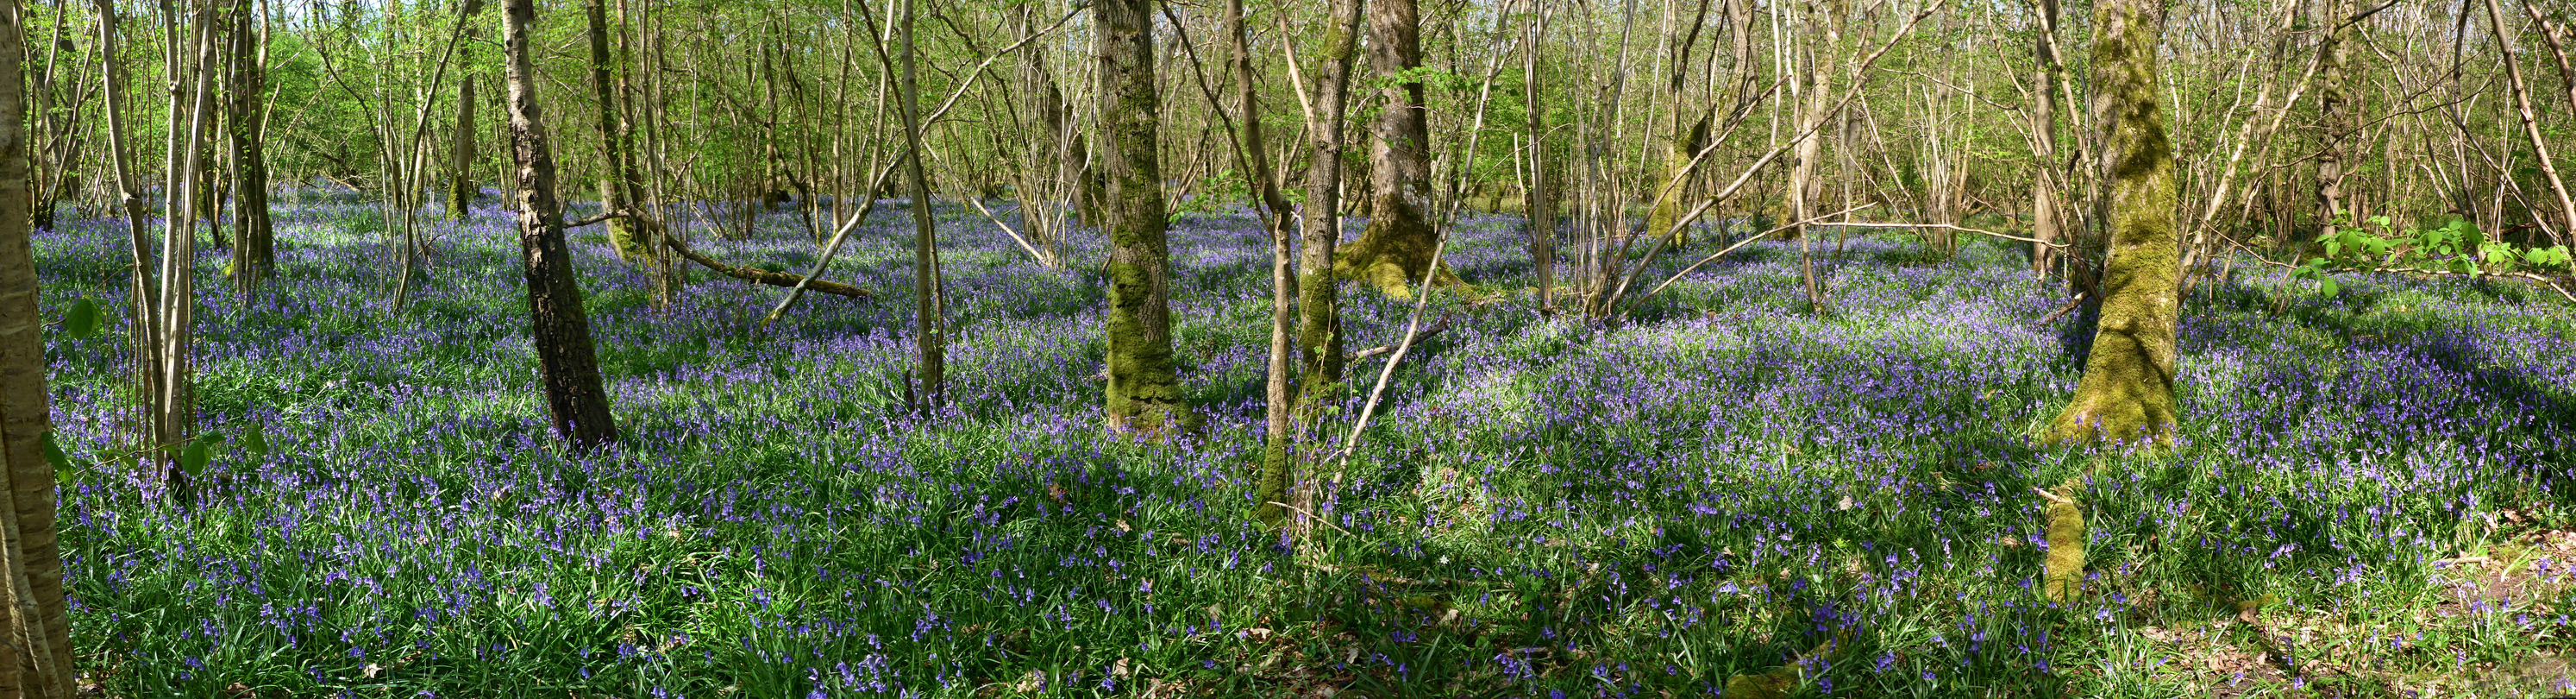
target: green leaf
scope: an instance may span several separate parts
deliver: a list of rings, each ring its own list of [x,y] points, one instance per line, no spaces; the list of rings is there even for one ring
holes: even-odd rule
[[[2339,290],[2339,286],[2334,280],[2330,278],[2320,278],[2319,291],[2321,296],[2331,297],[2336,295]]]
[[[179,459],[179,465],[183,473],[193,479],[201,474],[210,458],[207,443],[202,438],[195,440],[191,440],[183,449]]]
[[[241,449],[255,457],[264,457],[271,452],[265,436],[263,428],[257,425],[253,425],[246,429],[241,439]]]
[[[72,457],[68,454],[62,454],[62,444],[54,444],[54,433],[44,433],[44,438],[38,438],[44,446],[44,463],[49,464],[54,464],[54,469],[70,469],[72,465]]]
[[[63,320],[64,333],[73,340],[86,339],[97,334],[101,324],[101,316],[98,306],[88,298],[80,298],[75,301],[67,311]]]

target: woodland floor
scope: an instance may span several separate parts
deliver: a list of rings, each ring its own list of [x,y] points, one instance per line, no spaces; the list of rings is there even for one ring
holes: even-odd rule
[[[345,196],[291,202],[274,286],[243,303],[222,290],[220,253],[204,258],[199,401],[206,429],[229,438],[194,509],[174,507],[117,455],[124,331],[50,343],[60,443],[81,466],[63,489],[78,671],[110,697],[1566,696],[1756,696],[1765,676],[1799,696],[2548,696],[2575,693],[2576,484],[2576,358],[2569,307],[2515,284],[2354,278],[2332,299],[2263,272],[2197,288],[2184,304],[2181,445],[2160,455],[2040,450],[2027,438],[2073,391],[2075,320],[2040,322],[2064,300],[2004,246],[1974,243],[1956,260],[1933,261],[1910,239],[1857,236],[1826,268],[1836,313],[1802,315],[1794,244],[1766,243],[1698,272],[1612,330],[1541,318],[1526,300],[1530,274],[1513,220],[1478,217],[1459,228],[1450,264],[1484,304],[1437,296],[1451,326],[1399,369],[1387,411],[1318,508],[1331,526],[1292,547],[1248,521],[1266,343],[1266,247],[1250,217],[1183,215],[1174,233],[1176,339],[1187,391],[1210,419],[1205,439],[1155,447],[1105,438],[1098,429],[1102,250],[1079,241],[1069,271],[1040,269],[976,214],[943,209],[953,322],[948,413],[913,419],[900,410],[910,271],[902,206],[881,212],[830,276],[882,292],[874,302],[812,296],[767,333],[752,330],[781,290],[700,276],[669,309],[587,229],[574,246],[624,444],[596,457],[569,458],[545,426],[510,221],[487,204],[467,225],[436,224],[432,272],[399,313],[372,209]],[[73,221],[35,241],[48,314],[84,296],[121,308],[125,232],[110,221]],[[2039,486],[2081,478],[2091,564],[2078,600],[2042,602]],[[788,216],[772,215],[748,241],[695,232],[701,247],[739,264],[809,265],[813,248]],[[1392,343],[1407,307],[1352,286],[1345,294],[1351,348]]]

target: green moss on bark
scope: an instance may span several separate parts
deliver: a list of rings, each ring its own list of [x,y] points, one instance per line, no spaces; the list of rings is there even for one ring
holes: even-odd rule
[[[2104,209],[2111,243],[2099,287],[2101,295],[2099,323],[2074,400],[2052,422],[2043,440],[2055,444],[2169,439],[2176,420],[2174,388],[2180,268],[2173,153],[2160,103],[2158,45],[2163,24],[2162,9],[2156,0],[2106,0],[2096,5],[2093,71],[2095,120],[2107,130],[2103,152],[2108,200]]]

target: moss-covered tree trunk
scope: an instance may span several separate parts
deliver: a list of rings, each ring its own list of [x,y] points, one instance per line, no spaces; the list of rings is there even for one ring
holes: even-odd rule
[[[1416,0],[1378,0],[1367,7],[1371,66],[1381,84],[1382,108],[1373,128],[1369,157],[1369,221],[1361,236],[1341,251],[1334,270],[1338,276],[1364,281],[1388,293],[1400,295],[1429,269],[1436,240],[1430,219],[1430,184],[1427,112],[1424,84],[1419,73],[1422,61]]]
[[[627,126],[618,102],[613,73],[604,0],[586,0],[589,76],[596,103],[598,129],[603,159],[599,195],[604,212],[626,209],[640,200],[638,178],[635,173]],[[656,242],[644,239],[645,229],[629,219],[618,218],[607,221],[609,237],[620,259],[647,260]]]
[[[0,697],[75,697],[63,575],[55,523],[57,510],[55,472],[45,454],[43,438],[51,431],[47,370],[30,233],[31,190],[26,85],[21,63],[25,50],[17,0],[0,0],[0,472],[9,502],[0,504],[0,572],[7,574],[0,595],[9,641],[0,645]]]
[[[1672,50],[1665,88],[1667,107],[1675,117],[1673,131],[1663,145],[1661,176],[1645,183],[1654,188],[1650,195],[1653,201],[1646,230],[1651,236],[1672,232],[1674,245],[1685,245],[1690,241],[1687,231],[1673,231],[1674,222],[1685,213],[1682,201],[1690,188],[1691,175],[1697,168],[1696,155],[1708,145],[1713,124],[1713,104],[1695,109],[1688,98],[1694,74],[1693,53],[1712,6],[1711,0],[1696,0],[1696,10],[1687,17],[1675,17],[1667,23],[1665,42]],[[1677,8],[1667,7],[1668,13]]]
[[[2164,21],[2161,0],[2100,0],[2095,4],[2091,109],[2097,126],[2106,199],[2101,207],[2110,243],[2099,286],[2101,291],[2098,324],[2081,381],[2070,405],[2054,420],[2045,438],[2054,443],[2168,438],[2176,421],[2174,387],[2180,270],[2173,152],[2160,102],[2158,46]]]
[[[518,218],[534,345],[539,361],[540,376],[555,431],[582,451],[615,442],[618,434],[603,387],[581,295],[564,235],[555,166],[536,97],[536,80],[529,47],[534,0],[505,0],[505,43],[509,130],[513,157],[517,165]]]
[[[1152,33],[1152,0],[1104,0],[1093,7],[1098,53],[1101,149],[1105,182],[1103,222],[1109,233],[1107,347],[1107,411],[1110,427],[1156,437],[1190,427],[1194,421],[1177,383],[1168,304],[1169,272],[1166,212],[1158,160],[1159,95],[1156,88]]]
[[[1343,147],[1351,70],[1364,0],[1332,0],[1333,9],[1311,72],[1311,110],[1305,132],[1309,165],[1305,178],[1294,272],[1297,310],[1295,341],[1299,377],[1291,416],[1293,440],[1300,451],[1313,443],[1324,406],[1341,395],[1344,365],[1343,342],[1338,311],[1338,283],[1334,264],[1341,225],[1339,216],[1345,164]],[[1294,476],[1294,459],[1302,456],[1280,448],[1267,458],[1266,468],[1279,474],[1275,482],[1263,482],[1258,513],[1265,522],[1279,522],[1286,513],[1282,504],[1298,504],[1310,490],[1300,486]]]

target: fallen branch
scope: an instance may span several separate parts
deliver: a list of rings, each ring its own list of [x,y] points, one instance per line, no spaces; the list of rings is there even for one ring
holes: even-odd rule
[[[850,285],[788,273],[733,266],[714,259],[692,248],[674,236],[662,235],[661,239],[673,250],[682,256],[700,265],[729,277],[750,282],[794,289],[801,284],[808,290],[856,299],[869,299],[873,297],[870,292]]]
[[[1353,362],[1389,353],[1397,349],[1397,345],[1381,345],[1347,355],[1344,361]],[[1431,327],[1424,330],[1414,339],[1417,343],[1434,337],[1449,327],[1449,317],[1444,316]]]

